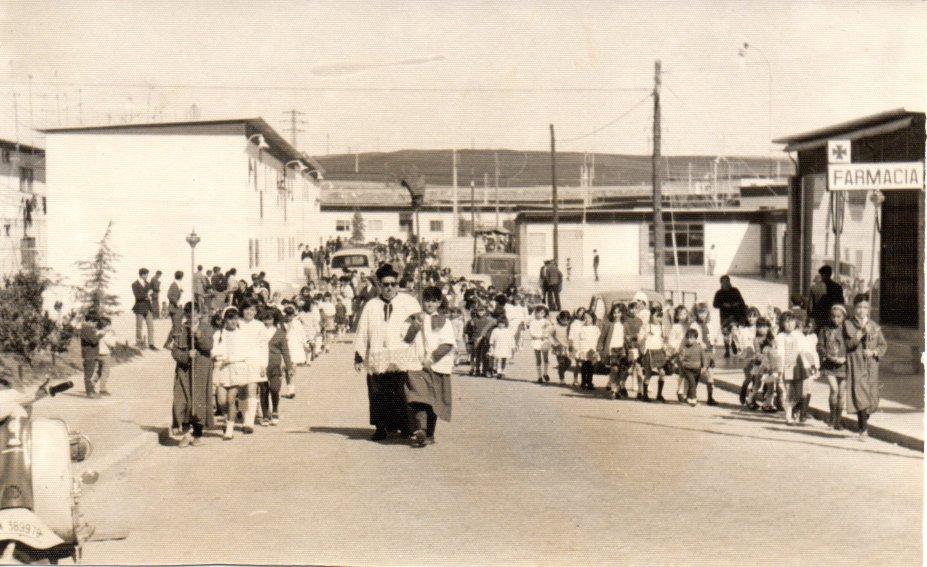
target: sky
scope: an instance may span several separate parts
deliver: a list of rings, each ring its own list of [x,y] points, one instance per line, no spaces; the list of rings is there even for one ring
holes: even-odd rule
[[[769,140],[898,107],[923,111],[927,106],[927,3],[919,1],[693,1],[382,2],[180,1],[0,1],[0,135],[42,145],[39,128],[116,123],[261,116],[289,138],[287,110],[301,111],[297,146],[311,154],[426,148],[476,148],[549,149],[549,124],[555,124],[559,150],[643,154],[651,152],[654,61],[662,60],[662,151],[668,155],[771,155],[779,149]]]

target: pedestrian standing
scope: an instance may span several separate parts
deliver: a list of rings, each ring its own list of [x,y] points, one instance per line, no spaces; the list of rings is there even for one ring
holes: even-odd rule
[[[709,371],[710,357],[701,341],[697,329],[689,328],[686,332],[684,343],[680,349],[678,356],[680,372],[687,385],[687,403],[693,407],[697,405],[697,387],[699,379]]]
[[[405,391],[413,428],[412,445],[420,447],[434,443],[437,420],[451,421],[453,399],[451,379],[455,357],[455,343],[454,330],[448,319],[438,311],[445,299],[438,287],[428,287],[423,290],[423,312],[411,317],[407,339],[413,339],[413,346],[421,362],[421,369],[410,371]]]
[[[203,266],[198,264],[197,270],[193,275],[191,279],[191,283],[194,305],[198,313],[202,313],[206,311],[205,306],[205,295],[207,283],[208,282],[207,278],[203,273]]]
[[[624,320],[627,314],[625,306],[621,303],[615,302],[611,307],[601,339],[601,346],[600,350],[609,368],[609,379],[608,388],[613,399],[627,398],[627,391],[624,384],[627,377],[628,364],[627,366],[624,326]]]
[[[847,351],[845,328],[844,324],[847,318],[847,311],[845,305],[837,304],[831,307],[831,322],[821,330],[818,346],[821,363],[822,374],[827,381],[830,389],[829,399],[830,411],[829,425],[836,430],[842,430],[842,412],[846,405]]]
[[[599,254],[595,248],[593,251],[593,261],[594,279],[595,283],[599,281],[599,274],[600,258]]]
[[[561,305],[560,294],[562,290],[563,276],[559,269],[556,261],[552,261],[548,269],[548,284],[550,288],[551,297],[551,301],[547,306],[552,310],[561,310]]]
[[[586,311],[583,315],[582,324],[578,331],[575,342],[576,355],[580,365],[582,381],[581,386],[583,389],[594,390],[593,377],[594,366],[597,361],[598,352],[596,348],[598,344],[600,335],[600,330],[596,323],[596,318],[594,313],[590,311]]]
[[[668,354],[670,358],[670,365],[677,377],[677,398],[679,402],[685,402],[687,395],[687,385],[679,364],[679,354],[685,342],[686,333],[690,326],[688,309],[683,305],[679,305],[674,309],[673,316],[673,323],[667,341]]]
[[[260,318],[270,335],[268,346],[268,356],[266,372],[267,381],[259,383],[259,388],[262,417],[260,422],[262,426],[276,426],[279,422],[279,416],[280,394],[282,389],[284,375],[288,381],[294,370],[289,348],[283,314],[275,308],[267,308],[261,314]]]
[[[183,278],[183,271],[176,271],[174,280],[171,284],[167,292],[168,306],[168,311],[171,321],[171,328],[163,348],[170,349],[175,334],[181,327],[183,319],[183,311],[180,305],[182,294],[182,289],[180,285]]]
[[[183,316],[180,327],[174,334],[171,353],[176,363],[173,395],[172,414],[174,426],[180,429],[182,436],[178,446],[183,447],[200,444],[204,429],[212,428],[214,424],[214,415],[211,398],[213,393],[213,384],[212,380],[213,368],[212,353],[214,330],[205,318],[192,330],[193,306],[189,301],[182,310]]]
[[[99,398],[100,394],[96,391],[95,382],[95,377],[97,372],[100,346],[100,342],[102,335],[99,331],[98,324],[98,316],[94,313],[88,313],[78,333],[81,346],[81,354],[84,374],[85,394],[88,398]]]
[[[497,318],[496,327],[491,331],[488,342],[490,347],[488,354],[492,360],[496,378],[501,379],[505,377],[505,372],[508,362],[514,355],[516,346],[514,333],[510,327],[508,322],[504,316]],[[490,370],[489,377],[494,372]]]
[[[776,337],[776,366],[779,376],[779,385],[782,391],[782,401],[785,412],[786,425],[794,425],[793,413],[794,404],[802,399],[801,378],[799,372],[800,358],[804,351],[806,343],[803,333],[797,327],[797,322],[794,316],[790,311],[785,311],[780,318],[781,331]]]
[[[366,370],[370,423],[376,428],[371,440],[377,441],[385,439],[392,430],[407,432],[409,426],[405,393],[405,386],[408,380],[408,370],[419,364],[412,347],[404,340],[409,326],[408,317],[422,311],[420,305],[411,295],[399,294],[399,274],[387,263],[377,269],[376,276],[380,290],[379,296],[368,301],[362,311],[354,344],[354,355],[355,371]]]
[[[549,311],[547,307],[543,305],[537,305],[534,309],[533,317],[528,324],[528,334],[530,341],[531,347],[534,352],[536,365],[538,384],[543,382],[550,383],[550,378],[548,373],[549,361],[549,353],[551,345],[551,338],[553,334],[553,326],[548,317]]]
[[[161,309],[160,298],[161,282],[160,280],[162,273],[159,269],[150,281],[150,290],[152,310],[152,317],[155,319],[161,319]]]
[[[147,342],[149,350],[158,350],[154,343],[154,328],[152,307],[150,291],[150,286],[148,280],[149,269],[141,268],[138,273],[139,277],[131,286],[135,301],[132,308],[136,321],[136,339],[138,348],[144,348],[146,343],[146,337],[143,333],[143,325],[147,327]]]
[[[561,385],[565,385],[565,380],[566,372],[571,366],[569,335],[569,326],[571,322],[571,317],[569,311],[560,311],[557,316],[551,339],[552,348],[557,362],[557,367],[558,377]]]
[[[699,341],[702,343],[704,352],[708,358],[709,362],[708,366],[701,372],[700,376],[706,383],[708,398],[706,403],[710,406],[714,406],[718,405],[717,401],[713,398],[714,380],[712,371],[715,365],[713,354],[714,352],[714,338],[710,329],[710,311],[707,305],[703,303],[700,303],[695,306],[693,320],[690,329],[695,331]]]
[[[849,399],[848,410],[857,414],[859,439],[864,441],[868,436],[868,421],[871,414],[878,410],[880,398],[879,389],[879,361],[887,352],[887,344],[879,326],[870,319],[871,306],[866,296],[860,295],[854,302],[854,316],[844,323],[847,354],[847,375]]]
[[[706,250],[706,274],[709,276],[713,276],[715,270],[717,258],[714,243]]]
[[[642,366],[644,371],[643,394],[643,401],[650,402],[648,392],[650,380],[654,375],[658,376],[657,392],[656,401],[662,403],[666,402],[662,393],[665,380],[667,360],[666,353],[666,340],[667,334],[663,326],[663,313],[661,308],[657,307],[651,310],[650,320],[647,325],[643,346],[644,353]]]

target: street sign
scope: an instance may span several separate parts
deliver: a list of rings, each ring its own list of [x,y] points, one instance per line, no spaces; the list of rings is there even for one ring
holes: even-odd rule
[[[883,190],[924,189],[924,161],[911,162],[860,163],[828,164],[828,179],[827,186],[829,191],[860,191]]]
[[[828,140],[827,144],[828,158],[828,164],[843,164],[851,162],[851,142],[848,140]]]

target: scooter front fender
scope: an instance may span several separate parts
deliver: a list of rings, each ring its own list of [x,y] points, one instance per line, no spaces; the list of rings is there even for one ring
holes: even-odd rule
[[[10,508],[0,510],[0,541],[17,541],[35,549],[45,550],[66,543],[32,511],[25,508]]]

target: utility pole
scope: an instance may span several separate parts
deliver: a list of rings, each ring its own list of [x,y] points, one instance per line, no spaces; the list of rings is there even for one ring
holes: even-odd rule
[[[459,200],[458,181],[457,158],[456,149],[452,149],[452,174],[453,196],[453,212],[452,233],[455,238],[459,236]]]
[[[83,125],[82,114],[82,90],[78,88],[78,106],[77,104],[78,112],[78,120],[80,125]]]
[[[28,76],[28,87],[29,109],[29,126],[30,132],[29,136],[30,140],[30,145],[34,145],[34,138],[33,140],[34,132],[33,103],[33,93],[32,89],[33,77],[30,73]]]
[[[330,134],[326,132],[326,155],[330,155]]]
[[[660,162],[661,148],[661,120],[660,96],[661,74],[661,60],[655,60],[655,85],[653,93],[654,101],[652,172],[653,195],[654,251],[655,266],[654,267],[655,291],[662,294],[664,290],[665,244],[665,229],[662,214],[662,195]]]
[[[473,170],[471,170],[471,179],[470,183],[471,195],[471,233],[473,241],[473,257],[471,271],[475,271],[477,248],[477,244],[475,210],[475,183]]]
[[[483,198],[483,205],[487,207],[489,203],[488,198],[488,173],[484,172]]]
[[[298,137],[297,138],[298,133],[305,132],[298,127],[305,122],[298,118],[305,113],[292,109],[283,113],[289,116],[290,123],[289,130],[291,143],[294,148],[298,147],[297,143]]]
[[[498,153],[497,150],[494,154],[495,164],[495,221],[496,229],[498,230],[500,226],[500,216],[499,193],[499,162]]]
[[[553,236],[553,259],[556,265],[559,258],[559,244],[558,237],[559,211],[557,186],[556,163],[555,134],[554,125],[550,123],[551,149],[551,164],[552,186],[552,204]]]

